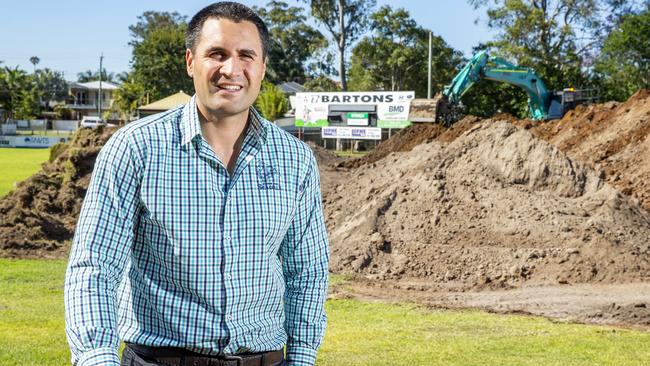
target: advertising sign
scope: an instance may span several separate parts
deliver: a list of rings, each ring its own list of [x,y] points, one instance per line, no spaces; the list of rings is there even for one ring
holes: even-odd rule
[[[367,126],[369,121],[369,114],[367,113],[357,113],[351,112],[353,113],[347,113],[347,124],[351,126]]]
[[[328,119],[331,105],[336,105],[338,109],[345,105],[356,106],[371,106],[376,107],[376,127],[383,128],[404,128],[411,124],[408,119],[410,103],[414,96],[414,91],[400,91],[398,92],[349,92],[297,93],[294,100],[295,114],[295,126],[300,127],[323,127],[330,126]],[[352,118],[352,124],[347,115],[349,125],[362,125],[362,118]],[[351,107],[349,114],[356,114],[355,109]]]
[[[1,138],[0,139],[0,147],[32,148],[48,148],[54,145],[59,142],[66,142],[71,139],[67,137],[55,137],[33,136],[6,136]]]
[[[336,138],[349,139],[372,140],[381,140],[381,128],[369,127],[323,127],[321,131],[322,133],[322,138]]]

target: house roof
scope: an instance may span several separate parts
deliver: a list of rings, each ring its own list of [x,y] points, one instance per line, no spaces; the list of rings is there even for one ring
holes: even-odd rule
[[[145,111],[163,111],[171,109],[177,106],[182,104],[186,104],[192,97],[188,95],[181,91],[177,93],[167,97],[144,106],[139,107],[138,110]]]
[[[82,89],[95,90],[99,90],[99,81],[93,81],[89,82],[82,83],[76,82],[69,83],[71,88]],[[114,90],[119,89],[119,85],[106,81],[102,81],[102,90]]]
[[[300,92],[304,92],[305,90],[304,86],[295,82],[286,82],[277,86],[285,93],[288,94],[294,94]]]

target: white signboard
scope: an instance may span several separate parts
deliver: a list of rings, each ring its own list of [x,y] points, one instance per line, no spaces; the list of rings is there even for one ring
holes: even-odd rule
[[[54,145],[59,142],[66,142],[70,140],[68,137],[54,137],[32,136],[6,136],[0,139],[0,147],[32,148],[48,148]]]
[[[300,127],[322,127],[329,126],[328,117],[330,105],[361,105],[376,106],[377,120],[377,127],[384,128],[402,128],[411,124],[408,119],[410,103],[414,96],[414,91],[400,91],[398,92],[338,92],[316,93],[297,93],[294,100],[295,112],[295,126]]]
[[[371,140],[381,140],[381,128],[371,127],[323,127],[321,131],[322,138],[337,138],[348,139]]]

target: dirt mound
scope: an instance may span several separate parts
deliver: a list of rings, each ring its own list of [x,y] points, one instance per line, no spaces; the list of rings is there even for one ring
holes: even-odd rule
[[[19,184],[16,189],[0,200],[0,257],[61,257],[67,255],[67,244],[72,239],[76,223],[90,179],[96,157],[100,149],[111,135],[114,129],[100,129],[95,130],[83,129],[77,132],[69,144],[56,145],[52,148],[50,161],[44,164],[41,171]]]
[[[335,153],[322,147],[317,145],[312,142],[307,142],[308,146],[312,149],[319,168],[330,167],[335,167],[344,160],[336,155]]]
[[[480,120],[477,116],[467,116],[448,128],[436,123],[415,123],[408,127],[399,131],[389,139],[382,142],[368,154],[360,158],[345,161],[340,164],[341,167],[348,168],[356,168],[362,165],[375,162],[394,152],[409,151],[419,144],[430,141],[434,139],[445,142],[452,141]]]
[[[552,143],[576,159],[587,163],[594,168],[604,171],[606,181],[624,193],[638,199],[643,207],[650,210],[650,90],[641,90],[624,103],[611,102],[595,105],[581,106],[569,112],[560,120],[549,122],[536,122],[524,121],[515,123],[528,129],[531,133]]]
[[[351,173],[350,177],[324,196],[326,217],[331,241],[332,269],[337,272],[357,272],[376,278],[426,278],[440,288],[460,290],[488,288],[503,288],[564,283],[612,283],[650,280],[650,242],[650,215],[637,204],[605,183],[597,171],[569,157],[554,146],[507,122],[489,121],[474,126],[449,144],[433,141],[420,144],[409,152],[395,153],[375,163],[366,164]]]

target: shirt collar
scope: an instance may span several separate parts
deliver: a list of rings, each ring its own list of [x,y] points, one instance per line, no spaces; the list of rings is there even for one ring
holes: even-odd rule
[[[194,95],[188,103],[184,106],[180,128],[181,138],[181,145],[186,145],[194,139],[198,135],[202,135],[196,102],[196,95]],[[255,109],[252,105],[249,110],[249,128],[246,134],[252,134],[255,139],[262,145],[266,142],[267,132],[267,127],[264,120]]]

